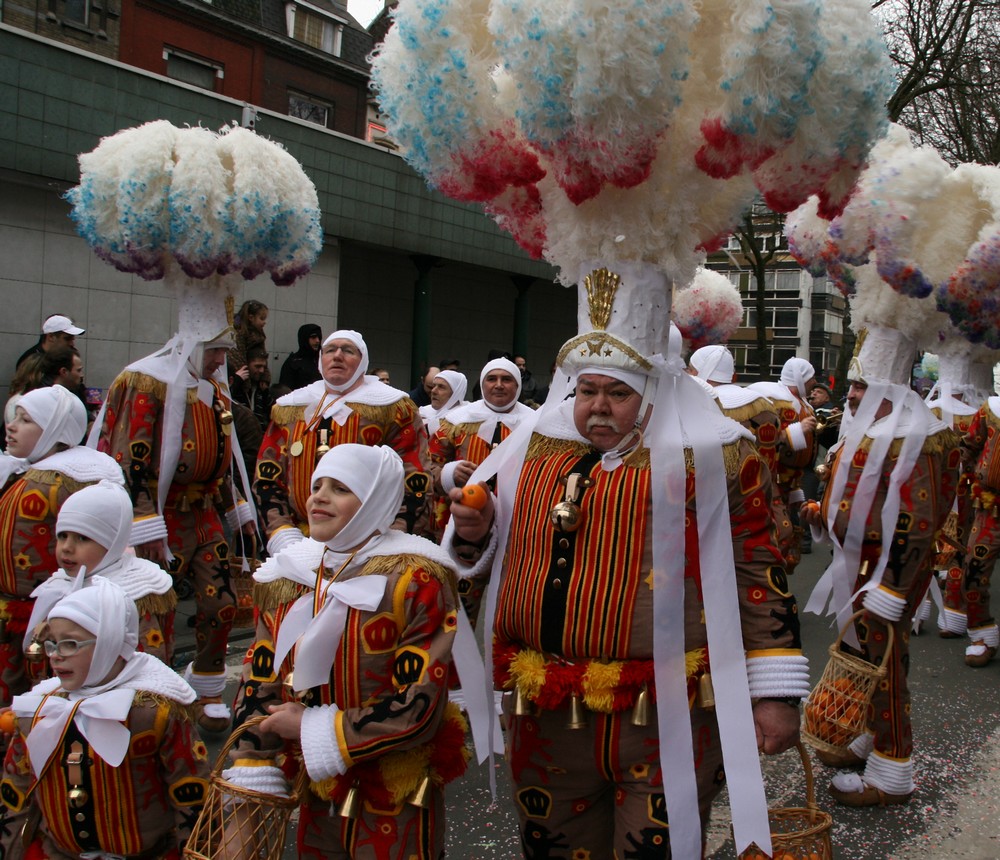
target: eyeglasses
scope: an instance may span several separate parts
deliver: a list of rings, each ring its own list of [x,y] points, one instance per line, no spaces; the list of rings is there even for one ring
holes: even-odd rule
[[[96,638],[86,640],[80,640],[66,639],[57,641],[49,640],[42,642],[46,655],[50,657],[56,654],[61,657],[66,658],[73,657],[83,648],[97,642]]]

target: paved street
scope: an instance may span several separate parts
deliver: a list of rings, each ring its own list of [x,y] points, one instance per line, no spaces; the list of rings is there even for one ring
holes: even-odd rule
[[[813,759],[819,806],[832,813],[834,854],[838,860],[916,860],[922,858],[966,858],[970,860],[996,860],[1000,855],[1000,694],[1000,662],[980,670],[967,669],[963,662],[964,641],[939,639],[933,619],[929,631],[911,640],[911,671],[917,791],[909,805],[882,809],[851,810],[833,805],[825,790],[834,772]],[[464,778],[449,786],[447,856],[459,860],[511,860],[521,857],[505,768],[502,762],[497,765],[498,801],[492,805],[485,768],[472,765]],[[793,752],[764,761],[771,806],[802,806],[804,798],[804,778],[798,756]],[[803,619],[804,642],[815,680],[822,671],[834,632],[825,621],[809,615]],[[712,860],[735,857],[724,802],[717,804],[709,837],[708,857]],[[802,603],[828,560],[828,550],[817,547],[792,579]],[[230,664],[233,678],[237,677],[246,640],[234,642]],[[178,620],[180,647],[188,635],[182,615]]]

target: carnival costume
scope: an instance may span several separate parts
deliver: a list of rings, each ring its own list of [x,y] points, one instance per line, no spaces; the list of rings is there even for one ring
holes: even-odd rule
[[[59,678],[48,679],[13,701],[19,727],[5,759],[0,798],[5,806],[4,843],[8,849],[21,832],[20,823],[24,818],[25,857],[35,859],[88,857],[177,858],[205,798],[209,766],[205,745],[198,737],[189,708],[197,695],[177,674],[151,655],[136,652],[138,622],[134,602],[109,581],[97,576],[91,586],[72,592],[50,609],[49,618],[66,619],[94,634],[93,657],[83,688],[63,692]],[[118,674],[106,681],[120,657],[126,662]]]
[[[31,594],[58,566],[55,555],[57,513],[71,495],[82,488],[102,480],[123,483],[122,471],[111,458],[80,445],[86,430],[86,411],[80,399],[60,385],[35,390],[24,395],[19,405],[44,430],[30,455],[22,461],[5,454],[0,458],[4,488],[0,503],[0,660],[0,705],[8,705],[13,696],[26,691],[31,684],[24,658],[24,645],[33,603]]]
[[[177,603],[172,577],[154,562],[136,557],[128,548],[132,526],[132,505],[126,490],[106,480],[74,493],[59,509],[55,534],[68,531],[87,537],[108,550],[103,559],[91,570],[85,570],[84,586],[91,585],[98,574],[121,588],[135,603],[138,616],[138,639],[136,650],[156,657],[169,666],[168,642],[171,638],[174,611]],[[74,588],[74,579],[60,568],[31,592],[35,601],[28,629],[33,631],[46,617],[51,607]]]
[[[431,480],[426,468],[427,437],[416,405],[403,392],[382,383],[377,377],[364,375],[368,367],[368,349],[360,333],[344,329],[327,336],[324,347],[333,339],[349,339],[359,350],[362,358],[355,375],[344,384],[335,386],[322,379],[277,399],[259,452],[253,490],[259,514],[265,527],[268,552],[273,555],[308,534],[305,503],[311,491],[311,477],[318,458],[327,450],[345,443],[390,446],[402,459],[406,473],[405,494],[394,528],[416,534],[426,533]],[[352,388],[361,379],[360,386]]]
[[[301,701],[305,708],[301,733],[302,756],[311,782],[298,827],[299,856],[368,858],[398,856],[437,860],[443,849],[443,785],[465,770],[464,721],[447,696],[458,603],[448,557],[430,541],[390,529],[403,497],[404,467],[392,449],[348,444],[334,447],[314,469],[313,480],[328,477],[342,482],[363,504],[340,533],[325,544],[306,538],[270,558],[255,574],[255,603],[259,608],[256,642],[248,651],[236,707],[237,724],[281,701]],[[285,743],[278,736],[253,730],[241,741],[227,778],[252,788],[281,775],[273,769]],[[350,794],[361,802],[358,817],[344,817],[334,811]],[[421,784],[429,791],[424,807],[406,803]]]

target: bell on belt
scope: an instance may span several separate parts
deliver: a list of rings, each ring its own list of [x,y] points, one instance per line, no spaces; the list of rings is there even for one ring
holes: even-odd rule
[[[432,782],[429,775],[425,775],[407,798],[407,803],[418,808],[426,809],[431,806],[432,788]]]
[[[33,639],[29,645],[25,649],[25,658],[28,662],[37,664],[42,662],[45,656],[42,644],[37,640]]]
[[[180,513],[187,513],[191,511],[191,504],[186,494],[182,494],[178,500],[176,508]]]
[[[582,510],[576,503],[565,501],[561,501],[551,509],[549,515],[552,523],[559,532],[572,533],[579,529],[582,522]]]
[[[519,687],[515,687],[513,694],[514,696],[513,714],[516,716],[533,716],[533,710],[532,704]]]
[[[565,728],[573,730],[586,728],[588,724],[586,709],[579,694],[573,693],[570,699],[570,717]]]
[[[361,800],[357,782],[350,787],[339,808],[338,813],[341,818],[354,819],[359,816]]]
[[[699,677],[696,698],[696,705],[704,709],[714,709],[715,705],[714,690],[710,673],[706,672]]]
[[[328,443],[328,430],[321,430],[319,433],[320,442],[316,449],[316,459],[319,460],[331,449]]]
[[[828,479],[830,472],[830,468],[825,464],[820,464],[814,467],[814,473],[820,481],[825,481]]]
[[[79,809],[86,805],[89,799],[89,795],[86,790],[78,786],[72,786],[67,793],[67,799],[71,808]]]
[[[644,685],[638,694],[633,709],[631,720],[632,726],[643,727],[648,726],[649,722],[649,696],[647,687]]]

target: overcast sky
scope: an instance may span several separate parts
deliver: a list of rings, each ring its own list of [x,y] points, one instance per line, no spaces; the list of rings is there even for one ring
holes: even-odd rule
[[[348,10],[355,19],[364,26],[367,26],[383,7],[383,0],[348,0]]]

